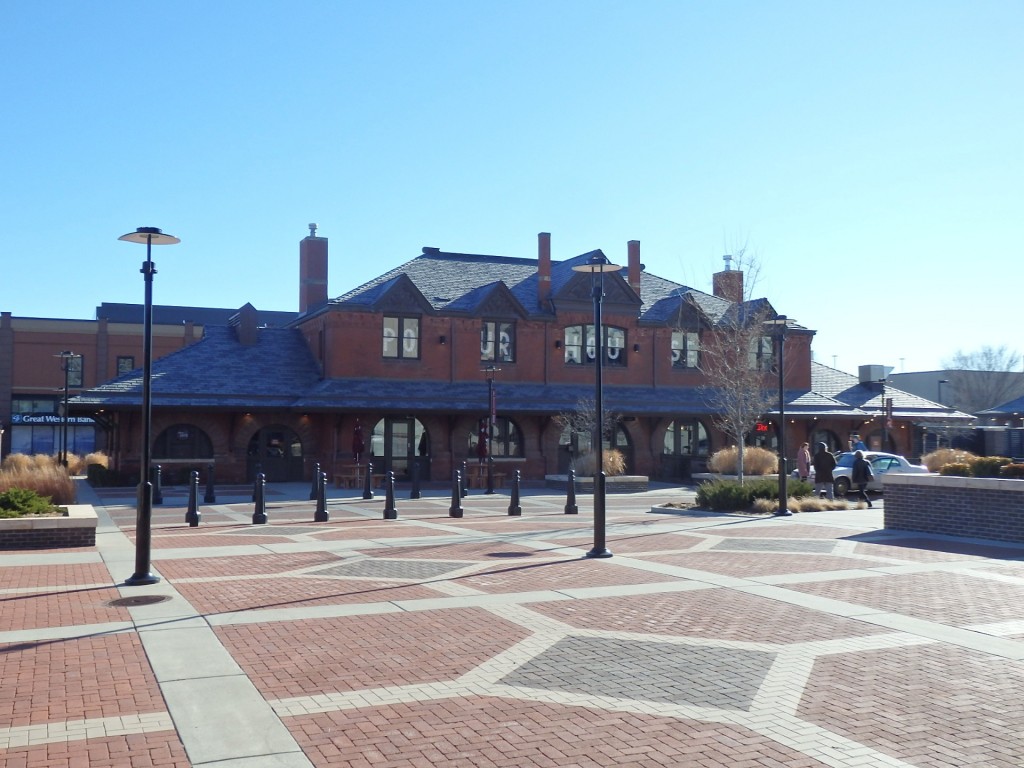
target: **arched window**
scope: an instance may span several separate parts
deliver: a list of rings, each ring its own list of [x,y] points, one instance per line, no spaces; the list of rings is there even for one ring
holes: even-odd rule
[[[507,417],[499,416],[495,420],[493,435],[491,442],[493,450],[493,456],[497,458],[510,457],[523,458],[523,443],[522,434],[517,424]],[[476,430],[470,432],[468,439],[468,450],[470,456],[486,456],[487,429],[486,418],[479,422]],[[481,437],[484,441],[485,447],[481,450],[480,445]]]
[[[161,432],[154,442],[153,447],[153,459],[206,459],[213,458],[212,442],[204,431],[193,425],[182,423],[170,427]]]
[[[667,455],[708,455],[709,445],[707,431],[703,423],[696,419],[673,421],[666,431],[664,438],[663,453]]]

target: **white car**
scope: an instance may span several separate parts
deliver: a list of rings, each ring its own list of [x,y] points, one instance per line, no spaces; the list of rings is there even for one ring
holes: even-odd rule
[[[908,474],[928,474],[929,470],[924,466],[912,464],[902,456],[888,453],[864,451],[864,457],[870,462],[874,478],[867,483],[867,491],[882,491],[882,479],[884,475],[889,473]],[[837,465],[833,473],[835,495],[844,496],[854,487],[851,479],[854,456],[854,452],[842,452],[837,457]]]

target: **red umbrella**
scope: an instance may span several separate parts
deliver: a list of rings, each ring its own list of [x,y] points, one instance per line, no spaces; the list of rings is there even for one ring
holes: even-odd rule
[[[363,431],[361,425],[357,422],[353,432],[352,443],[352,452],[357,463],[359,463],[361,455],[365,449],[365,444],[363,438]]]
[[[487,443],[488,439],[488,430],[486,420],[480,422],[477,446],[477,453],[478,457],[481,462],[488,456],[488,447]]]

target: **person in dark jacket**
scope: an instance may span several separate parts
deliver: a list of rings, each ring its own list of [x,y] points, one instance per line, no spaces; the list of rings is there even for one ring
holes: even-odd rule
[[[812,461],[815,471],[815,495],[824,496],[830,500],[834,499],[834,482],[833,471],[836,466],[836,459],[828,450],[826,443],[820,441]]]
[[[857,450],[854,455],[854,460],[851,470],[851,481],[857,488],[858,496],[861,500],[865,501],[868,507],[872,508],[872,503],[867,495],[866,490],[867,485],[873,476],[873,472],[870,463],[865,457],[863,451]]]

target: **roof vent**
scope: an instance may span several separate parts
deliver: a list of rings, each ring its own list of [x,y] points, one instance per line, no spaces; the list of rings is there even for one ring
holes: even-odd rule
[[[432,247],[426,246],[422,248],[422,254],[435,254],[440,252],[440,249],[437,247]]]

